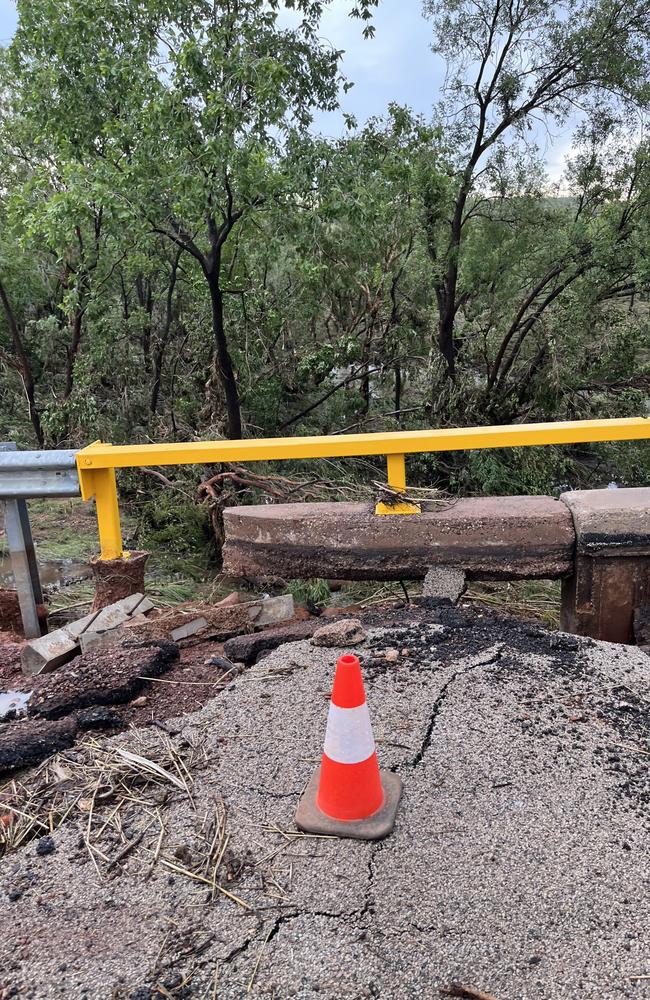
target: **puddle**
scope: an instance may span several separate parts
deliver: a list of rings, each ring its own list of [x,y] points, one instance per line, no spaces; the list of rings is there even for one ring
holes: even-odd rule
[[[52,561],[38,561],[39,571],[42,587],[47,589],[56,590],[89,577],[91,573],[88,564],[70,559]],[[8,554],[0,556],[0,586],[7,587],[13,587],[14,583],[10,556]]]
[[[22,714],[26,713],[28,702],[31,696],[32,692],[9,691],[5,692],[0,692],[0,721],[5,721],[13,719]]]

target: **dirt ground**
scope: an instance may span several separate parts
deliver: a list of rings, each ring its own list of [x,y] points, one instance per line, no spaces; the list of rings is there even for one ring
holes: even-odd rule
[[[0,940],[0,996],[51,1000],[156,1000],[163,997],[231,1000],[246,997],[408,1000],[442,995],[456,983],[499,1000],[650,997],[650,874],[646,849],[650,818],[650,660],[637,650],[544,631],[539,625],[451,608],[427,608],[379,620],[360,649],[380,763],[401,775],[405,788],[393,835],[377,844],[300,835],[292,821],[300,793],[319,762],[334,662],[342,650],[316,649],[307,641],[284,646],[230,681],[224,690],[195,712],[114,736],[87,734],[73,747],[20,779],[14,791],[37,824],[9,816],[9,827],[29,832],[0,865],[3,934]]]

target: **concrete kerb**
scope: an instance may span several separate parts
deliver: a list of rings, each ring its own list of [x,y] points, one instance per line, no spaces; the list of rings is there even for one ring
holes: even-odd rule
[[[366,688],[381,764],[403,777],[405,788],[393,835],[379,844],[297,837],[292,820],[299,794],[320,759],[332,674],[338,650],[315,649],[305,641],[278,649],[195,715],[167,722],[175,748],[203,747],[208,757],[195,771],[192,793],[202,812],[222,796],[228,808],[229,850],[241,872],[229,888],[255,908],[247,911],[226,900],[210,904],[207,890],[157,865],[143,882],[158,833],[157,826],[123,863],[122,876],[100,883],[90,866],[78,866],[83,855],[74,822],[55,835],[56,851],[51,860],[36,858],[33,845],[1,864],[3,888],[22,878],[27,887],[0,943],[0,966],[41,1000],[65,995],[71,1000],[122,997],[195,968],[191,984],[196,996],[208,995],[218,969],[218,996],[227,1000],[246,996],[344,999],[382,997],[400,1000],[434,996],[452,981],[466,982],[503,1000],[513,996],[573,1000],[578,994],[606,1000],[638,994],[629,977],[646,969],[645,929],[650,921],[650,875],[643,847],[648,810],[640,753],[609,749],[612,743],[640,747],[644,734],[629,732],[614,706],[650,698],[648,659],[635,650],[577,641],[572,653],[553,651],[549,637],[529,640],[522,625],[520,646],[499,645],[488,635],[482,649],[447,657],[422,625],[423,642],[417,658],[366,670]],[[164,808],[166,858],[195,849],[196,819],[186,799]],[[399,626],[383,637],[371,633],[368,646],[414,644]],[[281,847],[270,882],[253,864]],[[127,732],[109,743],[130,746],[136,734]],[[165,969],[154,967],[167,935]],[[162,735],[149,729],[142,737],[155,743]]]

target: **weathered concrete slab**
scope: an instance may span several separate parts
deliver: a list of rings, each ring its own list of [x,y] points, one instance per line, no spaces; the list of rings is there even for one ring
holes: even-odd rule
[[[125,635],[125,631],[122,624],[107,631],[98,631],[90,630],[83,632],[79,635],[79,644],[82,655],[93,649],[108,647],[122,641]]]
[[[105,868],[124,846],[106,822],[115,803],[97,796],[92,829],[98,831],[100,879],[82,844],[89,816],[74,817],[54,835],[55,851],[42,858],[33,843],[0,864],[0,890],[8,917],[0,941],[0,982],[41,1000],[144,997],[160,984],[169,992],[191,972],[191,995],[312,1000],[408,1000],[433,996],[456,980],[500,999],[573,1000],[580,996],[609,1000],[640,996],[647,985],[630,977],[649,973],[650,879],[646,837],[650,819],[649,730],[650,672],[647,657],[636,650],[547,633],[541,628],[445,608],[434,613],[443,630],[405,619],[383,634],[371,633],[364,656],[367,691],[381,766],[395,771],[405,783],[394,834],[381,844],[293,837],[293,817],[299,795],[320,757],[336,650],[315,650],[306,642],[278,649],[198,713],[176,723],[175,751],[192,767],[191,798],[175,787],[159,806],[164,829],[157,863],[152,864],[161,829],[146,809],[123,816],[136,846],[108,872]],[[220,883],[241,902],[237,903],[178,872],[198,865],[205,820],[223,799],[227,811],[228,857],[219,870]],[[104,744],[155,756],[161,733],[127,733]],[[379,655],[387,647],[409,651],[394,664]]]
[[[272,625],[290,620],[294,617],[295,612],[293,595],[288,594],[267,598],[257,604],[249,602],[245,606],[249,608],[248,612],[250,619],[254,624],[256,628]]]
[[[650,488],[624,488],[566,492],[559,498],[572,512],[576,533],[577,552],[589,555],[601,555],[618,556],[626,552],[639,556],[650,556]]]
[[[170,635],[171,640],[175,642],[194,636],[209,626],[207,621],[203,616],[189,621],[185,624],[179,626],[171,630]]]
[[[153,603],[140,592],[125,598],[102,610],[97,610],[42,637],[29,642],[21,652],[21,661],[23,672],[28,675],[36,675],[52,672],[75,657],[79,651],[85,652],[100,642],[99,635],[118,629],[134,614],[142,615],[154,607]]]
[[[388,579],[423,578],[432,565],[443,564],[464,569],[474,578],[554,578],[571,573],[573,562],[574,534],[571,517],[565,505],[548,497],[494,497],[460,500],[443,509],[412,516],[377,517],[370,505],[354,503],[287,504],[231,508],[224,511],[226,543],[223,550],[224,572],[232,577],[277,578]]]

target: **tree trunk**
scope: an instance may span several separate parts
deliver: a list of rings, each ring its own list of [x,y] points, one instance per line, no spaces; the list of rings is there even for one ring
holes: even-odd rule
[[[455,315],[455,288],[454,290],[454,298],[451,305],[447,304],[440,314],[438,326],[438,343],[439,349],[445,360],[448,375],[450,379],[455,379],[455,353],[454,333]]]
[[[163,365],[174,316],[173,299],[181,251],[178,251],[173,262],[167,290],[165,321],[161,338],[154,356],[154,376],[150,400],[150,411],[152,415],[156,415],[161,385]]]
[[[396,420],[401,423],[401,407],[402,385],[402,374],[400,362],[396,360],[394,367],[394,408]]]
[[[68,399],[72,393],[74,381],[74,367],[81,340],[82,332],[82,311],[77,309],[69,321],[69,328],[71,336],[70,343],[67,349],[64,396],[64,400]]]
[[[44,448],[44,436],[35,397],[35,384],[30,363],[25,350],[18,324],[4,287],[0,280],[0,299],[6,315],[16,357],[16,368],[22,381],[28,404],[29,417],[33,427],[39,448]]]
[[[206,274],[210,291],[213,333],[215,345],[215,365],[217,374],[225,395],[227,418],[227,434],[229,439],[240,439],[242,435],[241,411],[238,388],[234,370],[228,347],[224,321],[223,294],[220,287],[219,274],[219,261],[217,261],[211,272]]]

